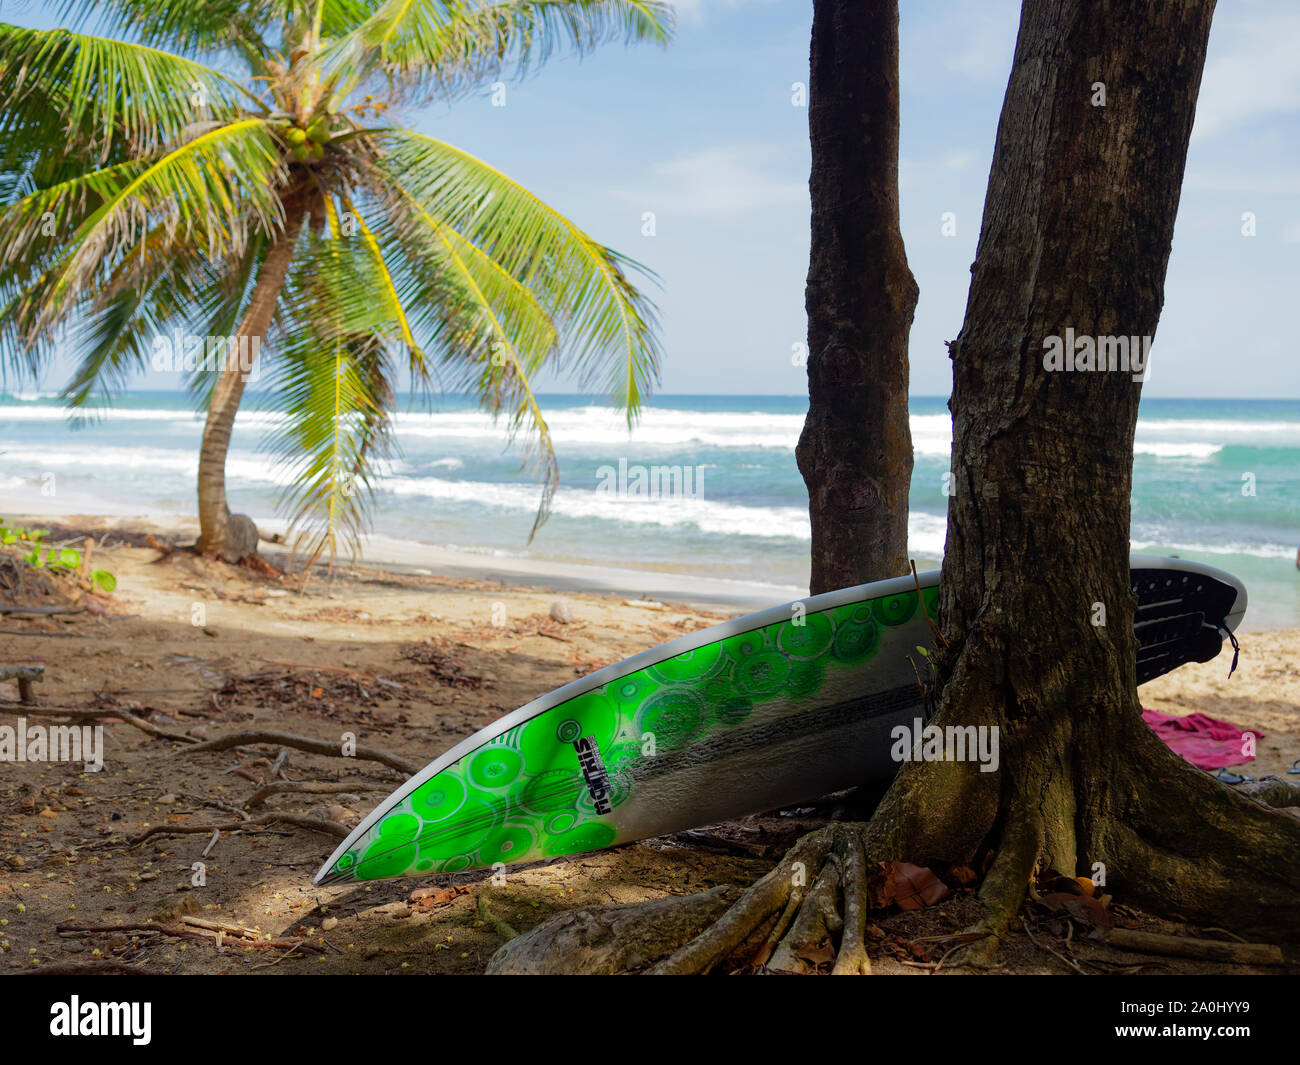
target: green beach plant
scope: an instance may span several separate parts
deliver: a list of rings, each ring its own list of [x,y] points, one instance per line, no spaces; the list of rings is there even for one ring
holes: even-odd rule
[[[45,546],[42,541],[49,535],[50,530],[41,528],[30,529],[12,526],[0,518],[0,546],[15,546],[23,559],[34,568],[49,568],[55,571],[66,570],[74,573],[80,569],[82,562],[82,553],[70,547]],[[117,586],[117,579],[109,570],[95,569],[86,575],[91,582],[105,592],[112,592]]]
[[[312,557],[355,544],[368,523],[373,477],[389,448],[396,393],[406,379],[421,398],[439,391],[468,391],[524,441],[543,488],[533,533],[547,516],[559,469],[535,382],[547,368],[573,374],[583,389],[608,393],[632,421],[659,370],[654,308],[629,278],[643,267],[599,243],[508,176],[460,148],[394,121],[395,109],[466,97],[503,78],[524,75],[560,48],[582,54],[607,41],[668,43],[672,33],[671,7],[651,0],[73,0],[63,10],[77,28],[99,19],[96,30],[38,30],[0,24],[0,360],[29,372],[47,365],[65,328],[79,363],[65,395],[75,408],[119,390],[134,370],[157,363],[165,338],[180,330],[230,341],[205,360],[168,360],[207,413],[198,471],[199,549],[233,560],[257,548],[256,528],[227,505],[225,467],[233,423],[259,351],[277,421],[268,446],[290,475],[282,503]]]

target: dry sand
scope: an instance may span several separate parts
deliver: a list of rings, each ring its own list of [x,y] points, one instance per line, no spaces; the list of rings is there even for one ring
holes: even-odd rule
[[[481,972],[502,938],[477,910],[477,893],[487,891],[491,913],[522,931],[573,905],[642,900],[754,880],[823,811],[748,820],[718,832],[737,843],[733,853],[674,840],[653,841],[510,872],[506,886],[488,887],[480,874],[317,890],[309,880],[338,838],[281,823],[222,835],[209,849],[211,830],[129,842],[152,827],[184,828],[228,823],[271,771],[276,748],[180,755],[178,746],[110,717],[105,727],[105,768],[96,775],[67,764],[7,764],[0,785],[0,970],[109,959],[167,972]],[[716,591],[697,581],[691,603],[635,605],[638,582],[599,592],[568,574],[440,572],[428,557],[394,568],[342,568],[330,584],[315,580],[302,593],[247,571],[145,546],[140,524],[115,520],[110,546],[95,557],[120,580],[105,612],[0,621],[0,663],[43,664],[47,672],[37,694],[48,705],[119,709],[165,730],[209,737],[247,728],[279,729],[335,742],[345,730],[420,765],[502,714],[595,668],[739,612],[700,607]],[[1253,773],[1287,771],[1300,752],[1300,632],[1249,635],[1235,677],[1226,679],[1228,657],[1180,670],[1142,689],[1144,704],[1172,713],[1200,711],[1266,732]],[[291,751],[284,778],[347,784],[346,794],[274,796],[264,807],[350,826],[397,785],[401,775],[380,765]],[[961,926],[960,907],[939,907],[917,927],[915,915],[903,915],[885,930],[907,938]],[[1059,959],[1024,942],[1006,951],[1013,972],[1069,972]],[[251,929],[282,942],[306,941],[294,954],[200,931],[194,921]],[[1214,967],[1089,948],[1114,964],[1154,965],[1154,971],[1216,971]],[[125,927],[151,921],[192,930],[187,940]],[[74,529],[104,529],[109,519],[65,516],[54,520]],[[547,615],[560,597],[568,603],[573,621],[560,625]],[[885,956],[877,971],[918,972]],[[18,697],[10,682],[0,685],[0,700]],[[68,929],[69,925],[110,927],[105,933]],[[1139,927],[1173,928],[1143,917]]]

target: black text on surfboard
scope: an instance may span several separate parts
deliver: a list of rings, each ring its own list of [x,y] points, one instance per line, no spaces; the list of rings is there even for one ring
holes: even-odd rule
[[[608,775],[594,737],[586,736],[574,741],[573,745],[577,753],[584,780],[598,815],[612,813]]]

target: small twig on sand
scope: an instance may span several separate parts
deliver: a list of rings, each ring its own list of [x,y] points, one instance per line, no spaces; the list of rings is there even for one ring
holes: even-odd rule
[[[84,612],[86,608],[82,606],[71,607],[65,606],[42,606],[0,605],[0,614],[7,614],[15,616],[27,615],[38,616],[48,616],[74,614]]]
[[[218,824],[197,825],[177,824],[168,824],[152,826],[130,841],[131,845],[137,845],[157,835],[169,835],[207,833],[213,831],[232,832],[279,822],[314,831],[342,839],[349,835],[350,829],[338,822],[291,813],[275,811],[245,820]]]
[[[304,781],[300,782],[284,781],[269,784],[261,788],[244,802],[245,809],[252,809],[261,806],[270,796],[287,793],[329,794],[352,793],[360,790],[354,782],[322,782]]]
[[[174,925],[158,921],[147,921],[131,924],[59,924],[55,930],[61,934],[122,934],[136,932],[155,933],[180,938],[187,938],[210,944],[214,942],[213,937],[235,936],[240,946],[250,946],[262,949],[282,949],[288,947],[301,947],[323,953],[324,947],[305,939],[264,939],[255,931],[217,925],[197,918],[182,917],[182,924]]]
[[[92,708],[74,708],[47,706],[6,700],[0,702],[0,713],[7,713],[25,716],[29,715],[74,718],[78,719],[117,716],[117,711]]]
[[[0,713],[57,717],[77,720],[90,719],[118,719],[156,737],[192,744],[200,742],[194,737],[163,729],[140,717],[120,708],[67,707],[49,706],[8,701],[0,701]]]
[[[220,830],[214,830],[212,837],[206,847],[201,853],[201,858],[206,858],[220,838]]]
[[[199,742],[195,737],[163,729],[126,711],[118,709],[112,712],[112,716],[118,717],[123,721],[155,737],[190,744],[195,744]]]
[[[226,750],[234,747],[257,744],[276,744],[327,756],[342,757],[342,752],[338,743],[275,730],[244,730],[197,744],[175,753],[179,755],[187,755],[202,751]],[[388,751],[357,743],[353,757],[378,762],[396,770],[409,777],[417,773],[423,767]]]
[[[1026,922],[1023,927],[1023,929],[1026,935],[1034,946],[1051,954],[1070,967],[1076,972],[1081,975],[1089,975],[1086,971],[1079,966],[1074,960],[1044,944],[1040,944],[1030,931]]]
[[[288,749],[282,747],[279,751],[267,775],[268,779],[273,780],[281,775],[283,768],[288,761],[289,757]]]
[[[519,934],[508,923],[492,914],[488,906],[487,891],[479,891],[477,902],[477,911],[479,918],[488,924],[507,940],[516,938]]]

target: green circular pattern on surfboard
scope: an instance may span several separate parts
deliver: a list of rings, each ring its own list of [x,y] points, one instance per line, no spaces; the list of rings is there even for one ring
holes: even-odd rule
[[[608,846],[619,838],[611,813],[634,793],[638,774],[658,759],[730,729],[743,729],[758,710],[778,700],[804,699],[817,693],[832,676],[870,661],[879,649],[884,629],[904,624],[918,611],[918,594],[909,592],[787,619],[686,652],[634,672],[552,708],[473,751],[420,786],[388,812],[333,867],[351,879],[368,880],[421,872],[450,872],[553,857]],[[588,783],[578,754],[592,740],[599,760],[594,788]],[[934,618],[939,590],[925,589],[924,604]]]

